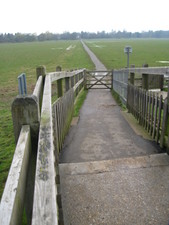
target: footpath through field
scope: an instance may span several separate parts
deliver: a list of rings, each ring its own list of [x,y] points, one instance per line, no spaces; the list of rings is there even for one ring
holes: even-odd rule
[[[109,90],[90,90],[83,106],[81,110],[79,120],[71,126],[69,133],[66,138],[62,152],[60,156],[60,163],[59,168],[60,172],[62,204],[65,225],[86,225],[95,224],[99,225],[103,224],[108,225],[120,224],[131,225],[143,225],[148,224],[159,225],[168,224],[169,220],[169,157],[165,154],[157,154],[160,150],[152,141],[146,140],[136,134],[124,118],[119,107],[114,100]],[[82,41],[83,46],[90,56],[96,66],[96,70],[107,70],[104,66],[88,48]]]

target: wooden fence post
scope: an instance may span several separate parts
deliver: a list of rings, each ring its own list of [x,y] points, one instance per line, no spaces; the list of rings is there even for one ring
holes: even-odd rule
[[[65,79],[65,87],[66,93],[70,88],[70,79],[71,78],[67,77]]]
[[[134,72],[130,72],[130,82],[133,86],[134,85],[135,75],[135,73]],[[135,68],[135,65],[133,64],[132,63],[131,68]]]
[[[111,78],[111,90],[113,90],[113,71],[112,69]]]
[[[28,167],[27,180],[25,198],[25,207],[27,218],[27,223],[31,225],[32,210],[33,200],[34,186],[35,170],[36,164],[37,148],[39,132],[41,104],[43,89],[43,83],[45,80],[46,70],[44,66],[43,66],[36,68],[36,69],[38,81],[37,82],[34,90],[33,95],[21,96],[17,96],[14,100],[11,107],[13,123],[14,130],[15,142],[17,143],[20,133],[21,129],[23,125],[28,125],[30,126],[31,140],[32,151],[30,155],[30,159]]]
[[[57,81],[57,89],[58,97],[62,97],[63,95],[63,84],[62,80],[64,79],[60,79],[58,80]],[[61,67],[59,66],[57,66],[56,69],[57,73],[59,71],[61,71]]]
[[[167,128],[168,122],[167,123],[168,119],[169,105],[169,82],[168,85],[168,92],[167,97],[164,101],[163,108],[163,118],[162,125],[162,129],[160,137],[160,147],[163,148],[165,140],[165,133]],[[167,147],[167,152],[169,155],[169,136],[168,134]]]
[[[149,88],[149,84],[148,81],[149,75],[147,74],[142,74],[142,88],[146,90],[150,89]]]
[[[14,131],[15,139],[16,143],[17,143],[20,133],[23,124],[24,125],[30,125],[31,134],[31,138],[32,152],[30,156],[29,166],[28,171],[27,178],[27,182],[25,196],[25,206],[28,224],[31,224],[32,210],[33,200],[34,186],[35,168],[36,162],[37,146],[39,131],[40,117],[39,102],[37,97],[33,95],[29,95],[31,96],[19,96],[15,98],[12,104],[12,114]]]
[[[130,82],[133,86],[134,85],[135,75],[136,74],[131,72],[130,75]]]
[[[71,87],[73,88],[75,83],[74,78],[74,76],[72,76],[71,79]]]
[[[84,79],[84,89],[87,90],[87,77],[86,68],[83,73]]]
[[[62,70],[61,66],[56,66],[56,71],[61,71]]]
[[[40,66],[36,68],[36,73],[37,79],[38,81],[39,76],[42,76],[43,80],[43,85],[44,85],[46,73],[46,67],[44,66]]]
[[[75,75],[74,78],[75,86],[77,84],[78,80],[78,75]],[[78,88],[76,88],[75,92],[75,96],[77,96],[78,90]]]
[[[168,125],[168,123],[169,115],[168,117],[169,111],[169,84],[168,82],[168,87],[167,100],[167,117],[166,115],[167,119],[166,117],[167,124],[166,129]],[[169,135],[168,133],[167,147],[167,154],[169,154]]]
[[[12,109],[12,115],[14,131],[15,139],[16,143],[17,143],[21,128],[22,128],[22,125],[30,125],[31,131],[31,135],[32,143],[35,144],[37,143],[39,130],[40,116],[39,103],[37,97],[33,95],[29,95],[27,96],[17,96],[14,100],[12,104],[11,111]]]

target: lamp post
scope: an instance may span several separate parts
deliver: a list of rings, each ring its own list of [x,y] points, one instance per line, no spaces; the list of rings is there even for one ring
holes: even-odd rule
[[[129,54],[132,53],[132,50],[131,46],[126,46],[124,49],[124,53],[128,54],[127,55],[127,68],[129,68]]]

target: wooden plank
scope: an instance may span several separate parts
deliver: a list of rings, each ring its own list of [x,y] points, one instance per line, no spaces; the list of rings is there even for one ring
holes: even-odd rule
[[[73,87],[74,92],[76,92],[76,90],[79,86],[84,80],[84,78],[81,79],[81,80],[76,83]]]
[[[154,114],[154,120],[153,129],[152,138],[155,139],[156,131],[156,127],[157,117],[158,103],[158,96],[159,95],[155,94],[155,101]]]
[[[62,144],[61,141],[61,118],[60,103],[60,98],[57,104],[57,118],[58,130],[58,134],[59,148],[59,152],[60,152]]]
[[[137,88],[137,120],[139,120],[139,88]]]
[[[0,224],[5,225],[9,225],[11,224],[16,225],[21,224],[22,220],[22,215],[24,207],[24,201],[26,184],[27,172],[31,150],[30,126],[26,125],[23,125],[21,131],[15,151],[12,163],[10,169],[1,201],[0,208]]]
[[[69,91],[70,87],[70,79],[71,78],[67,77],[65,79],[65,88],[66,92]]]
[[[63,100],[62,102],[63,98],[61,98],[60,101],[60,112],[61,126],[61,150],[62,148],[64,136],[63,133],[64,125],[63,112]]]
[[[139,89],[139,123],[141,126],[141,89]]]
[[[86,70],[85,69],[82,69],[73,71],[69,72],[65,71],[53,72],[47,74],[51,77],[51,82],[58,81],[56,80],[62,79],[67,77],[71,78],[75,76],[77,74],[82,73]]]
[[[161,118],[162,104],[163,99],[162,95],[160,95],[158,107],[158,112],[157,127],[156,141],[158,144],[159,140],[160,129],[161,123]]]
[[[138,96],[138,89],[139,88],[135,87],[135,92],[136,90],[135,95],[135,100],[136,114],[136,118],[138,121],[138,115],[139,107],[138,102],[139,104],[138,99],[139,101]]]
[[[34,95],[37,97],[39,104],[39,110],[40,108],[40,107],[42,99],[43,91],[43,77],[41,76],[39,76],[37,81],[36,84],[36,85],[34,89],[33,94]]]
[[[53,119],[54,133],[54,142],[55,152],[56,150],[55,155],[55,156],[57,160],[58,163],[59,151],[59,146],[58,131],[57,116],[57,104],[56,102],[53,106],[53,110],[52,108],[53,114]]]
[[[150,135],[152,135],[153,127],[154,113],[154,101],[155,103],[154,97],[154,93],[152,93],[152,100],[151,113],[151,118],[150,131]]]
[[[147,119],[148,115],[148,92],[146,90],[146,101],[145,114],[145,125],[144,126],[146,130],[147,127],[148,122],[147,121],[148,117]]]
[[[150,125],[151,111],[151,92],[148,92],[149,96],[148,109],[148,128],[147,126],[148,133],[150,129]]]
[[[39,137],[38,146],[37,161],[36,165],[35,186],[34,197],[33,210],[32,221],[32,225],[42,224],[44,225],[53,224],[58,225],[58,208],[56,202],[57,190],[55,182],[55,173],[56,175],[55,166],[54,150],[53,139],[52,112],[51,97],[51,77],[47,74],[45,81],[44,93],[43,98],[41,118]]]
[[[137,116],[137,112],[136,103],[137,99],[136,98],[137,94],[136,96],[136,91],[137,91],[135,86],[133,86],[134,90],[133,88],[134,94],[133,98],[134,96],[133,100],[134,98],[133,105],[133,110],[134,108],[133,113],[133,114],[136,119]]]
[[[140,124],[143,125],[143,91],[141,88],[140,93],[140,100],[141,100],[140,104],[141,108],[140,106],[141,111],[140,109],[141,115],[141,119]]]
[[[143,90],[143,100],[142,105],[143,109],[142,118],[142,125],[144,128],[145,120],[145,92],[147,91]]]
[[[164,146],[164,140],[166,128],[168,116],[168,112],[167,114],[168,109],[166,108],[168,108],[167,99],[168,98],[166,98],[163,105],[163,114],[162,129],[160,139],[160,147],[163,148]]]
[[[66,134],[66,130],[67,116],[67,109],[68,111],[67,106],[67,102],[68,94],[66,94],[65,96],[64,94],[63,103],[63,141],[64,143],[64,139]]]
[[[59,79],[58,81],[57,79],[57,91],[58,97],[62,97],[63,95],[63,79]]]
[[[133,115],[134,100],[133,102],[134,94],[134,88],[132,84],[130,87],[130,100],[131,112]]]

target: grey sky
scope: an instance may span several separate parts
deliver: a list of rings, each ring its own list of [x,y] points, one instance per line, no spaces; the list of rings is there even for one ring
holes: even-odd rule
[[[83,31],[95,32],[104,30],[108,32],[112,30],[124,30],[133,32],[137,31],[160,30],[169,30],[169,0],[140,0],[142,1],[134,0],[82,0],[10,0],[2,0],[0,11],[0,33],[14,33],[18,32],[27,33],[38,33],[49,31],[55,33],[61,33],[65,31],[73,32],[74,31],[78,32]]]

